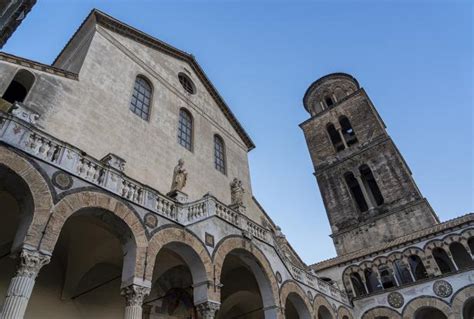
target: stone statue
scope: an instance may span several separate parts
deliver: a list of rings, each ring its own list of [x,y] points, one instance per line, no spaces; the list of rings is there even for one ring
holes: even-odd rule
[[[179,159],[178,163],[174,169],[173,175],[173,179],[171,188],[171,192],[178,191],[182,191],[186,184],[187,177],[187,173],[185,169],[184,168],[184,161],[183,159]]]
[[[242,181],[241,181],[236,178],[235,177],[230,185],[231,191],[231,205],[242,206],[243,206],[243,195],[245,191],[242,185]]]

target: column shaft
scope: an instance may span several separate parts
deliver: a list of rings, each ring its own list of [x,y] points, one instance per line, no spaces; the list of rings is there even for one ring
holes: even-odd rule
[[[35,280],[42,266],[46,265],[50,260],[50,256],[44,255],[38,252],[25,249],[21,251],[17,271],[15,277],[12,278],[7,293],[1,316],[2,319],[23,319],[35,282]]]

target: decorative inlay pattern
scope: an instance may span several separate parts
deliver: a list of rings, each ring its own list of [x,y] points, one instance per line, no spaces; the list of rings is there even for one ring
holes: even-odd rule
[[[215,245],[215,243],[214,236],[206,232],[205,235],[205,241],[206,245],[210,247],[214,247]]]
[[[144,216],[145,224],[145,225],[151,228],[155,228],[157,226],[158,222],[157,218],[154,214],[150,213],[149,213]]]
[[[392,292],[387,296],[387,300],[389,304],[389,305],[395,308],[399,308],[403,306],[404,304],[404,299],[403,295],[398,292]]]
[[[444,280],[438,280],[434,282],[433,286],[433,290],[436,295],[442,298],[444,298],[448,297],[453,293],[453,289],[450,283]]]
[[[278,283],[281,284],[282,282],[282,277],[279,271],[277,271],[276,274],[276,278]]]
[[[52,183],[57,187],[62,190],[66,190],[71,188],[73,183],[72,177],[65,173],[60,171],[58,171],[53,174],[52,179]]]

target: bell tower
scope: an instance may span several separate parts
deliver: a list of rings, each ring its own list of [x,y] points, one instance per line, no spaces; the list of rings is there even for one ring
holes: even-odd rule
[[[306,92],[303,99],[304,106],[311,117],[300,125],[304,133],[314,167],[315,173],[332,231],[332,238],[339,256],[389,241],[439,223],[438,218],[425,198],[421,194],[412,177],[410,169],[385,129],[385,125],[363,88],[360,87],[356,79],[349,75],[341,73],[334,73],[323,77],[313,83]]]

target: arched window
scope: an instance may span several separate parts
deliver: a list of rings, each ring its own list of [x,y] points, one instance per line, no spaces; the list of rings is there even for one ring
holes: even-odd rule
[[[474,237],[470,237],[468,240],[468,246],[470,247],[471,253],[472,254],[474,255]]]
[[[347,145],[350,146],[357,143],[358,141],[354,131],[349,120],[346,116],[340,116],[339,121],[343,135]]]
[[[359,274],[357,273],[352,273],[350,277],[352,284],[353,288],[355,289],[354,293],[356,297],[365,295],[366,294],[367,294],[366,290]]]
[[[325,97],[325,102],[327,106],[328,107],[332,106],[334,103],[331,97],[330,96],[326,96],[328,97]]]
[[[130,110],[137,115],[143,119],[148,121],[149,117],[150,109],[152,93],[152,87],[149,81],[142,76],[137,76],[134,86],[133,91],[132,97],[130,105]]]
[[[369,269],[365,269],[364,273],[366,281],[367,286],[369,293],[371,293],[375,291],[381,290],[382,288],[378,280],[376,275],[373,271]]]
[[[461,243],[457,242],[453,242],[449,247],[450,250],[453,257],[454,261],[459,269],[465,269],[471,267],[474,263],[471,257],[465,248]]]
[[[359,169],[364,186],[368,192],[371,197],[372,202],[379,206],[383,204],[384,200],[376,181],[370,169],[367,165],[363,164]]]
[[[420,309],[415,312],[415,314],[414,319],[447,319],[446,315],[438,309],[431,307],[421,307]]]
[[[368,206],[363,194],[363,193],[357,180],[352,172],[347,172],[344,176],[346,183],[349,188],[352,195],[355,201],[360,212],[364,212],[368,210]]]
[[[407,258],[409,262],[414,278],[415,276],[415,280],[418,280],[428,278],[428,275],[425,267],[424,266],[420,257],[416,255],[412,255]]]
[[[20,102],[20,103],[24,101],[26,97],[34,82],[35,78],[33,74],[25,69],[20,69],[16,74],[8,87],[4,93],[2,98],[10,103]]]
[[[191,114],[186,110],[182,108],[179,113],[178,134],[178,141],[180,145],[181,145],[192,152],[193,138],[193,122]]]
[[[393,264],[394,266],[394,271],[399,283],[401,284],[405,284],[413,282],[408,266],[404,264],[401,260],[395,260]]]
[[[437,248],[433,249],[432,254],[440,270],[443,274],[455,271],[455,268],[446,252],[441,248],[437,247]]]
[[[223,139],[218,135],[214,135],[214,160],[215,168],[219,171],[224,174],[226,174],[226,168],[225,151],[225,147]]]
[[[318,319],[333,319],[333,317],[328,309],[323,305],[321,305],[318,310]]]
[[[384,267],[380,267],[382,268],[379,268],[380,277],[383,288],[386,289],[397,286],[394,278],[391,272],[388,268]]]
[[[337,152],[341,151],[345,149],[345,147],[342,140],[340,135],[337,131],[332,123],[329,123],[326,128],[329,135],[331,141],[336,151]]]

